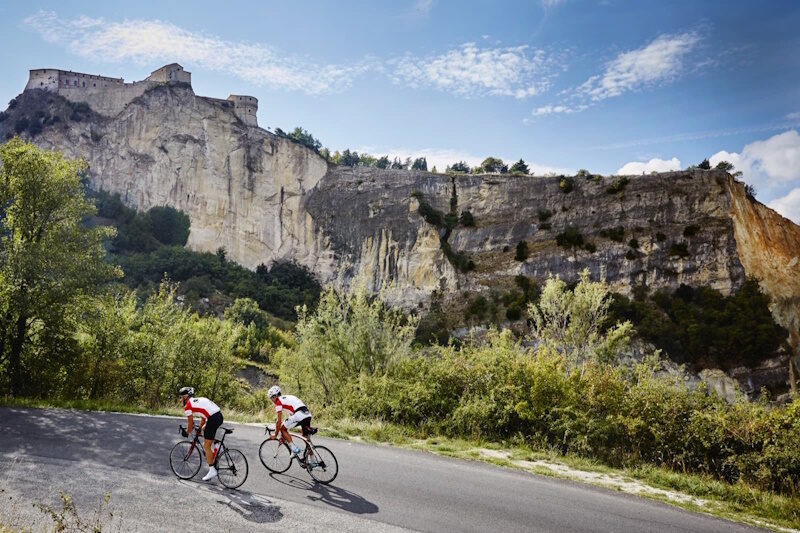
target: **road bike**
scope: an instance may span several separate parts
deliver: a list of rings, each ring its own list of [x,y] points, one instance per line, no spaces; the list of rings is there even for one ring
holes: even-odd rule
[[[228,448],[224,443],[225,436],[233,432],[231,428],[219,427],[223,431],[222,440],[214,439],[214,466],[217,470],[219,480],[226,488],[235,489],[241,486],[247,478],[249,469],[245,455],[237,449]],[[185,480],[193,478],[199,471],[205,459],[205,452],[199,437],[198,427],[196,424],[193,439],[181,441],[175,444],[170,453],[170,466],[174,474],[179,478]],[[185,426],[179,426],[179,433],[184,437],[188,437]]]
[[[292,440],[298,439],[306,445],[303,451],[299,456],[293,456],[289,445],[280,434],[277,439],[271,436],[262,442],[259,449],[259,457],[263,465],[270,471],[274,473],[282,473],[289,469],[293,461],[297,459],[299,465],[308,472],[313,479],[322,484],[327,484],[332,482],[338,474],[338,463],[334,454],[327,447],[320,445],[314,445],[311,440],[311,436],[317,431],[311,427],[308,431],[303,427],[303,435],[291,433]],[[274,428],[267,425],[264,434],[273,432]]]

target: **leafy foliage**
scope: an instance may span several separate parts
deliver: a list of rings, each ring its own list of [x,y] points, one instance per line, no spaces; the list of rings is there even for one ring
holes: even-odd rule
[[[698,166],[699,169],[708,170],[711,168],[710,163],[708,159],[704,159]]]
[[[468,164],[462,161],[457,162],[452,165],[448,166],[446,172],[461,173],[470,173],[471,169]]]
[[[742,365],[756,365],[765,357],[774,356],[788,335],[786,331],[775,323],[769,309],[770,298],[760,290],[757,280],[751,278],[734,294],[726,296],[709,287],[693,288],[683,285],[673,293],[659,292],[649,298],[640,293],[639,298],[632,301],[622,295],[614,295],[614,302],[611,309],[612,320],[630,320],[634,325],[638,334],[653,343],[676,361],[692,364],[702,363],[727,369]]]
[[[581,248],[584,244],[584,240],[579,230],[572,226],[568,226],[563,233],[559,233],[556,237],[556,241],[559,246],[566,248]]]
[[[509,170],[512,175],[529,175],[530,171],[529,166],[525,163],[523,159],[520,160],[513,164]]]
[[[493,157],[486,157],[480,165],[477,172],[488,173],[499,173],[503,174],[508,172],[508,167],[501,159]]]
[[[616,227],[603,229],[599,232],[600,236],[604,237],[616,242],[623,242],[625,234],[625,229],[621,225]]]
[[[275,128],[275,134],[280,137],[285,138],[314,150],[315,152],[320,153],[320,149],[322,148],[322,143],[306,130],[298,126],[292,131],[288,133],[279,128]]]
[[[516,247],[515,260],[523,262],[528,258],[528,249],[526,241],[519,241]]]
[[[687,243],[682,241],[683,242],[678,242],[671,245],[669,251],[669,257],[677,257],[683,259],[690,257],[690,252],[689,252]]]
[[[613,183],[606,188],[606,193],[611,194],[616,194],[622,192],[627,186],[629,182],[629,178],[624,176],[620,176],[615,179]]]
[[[56,371],[59,366],[55,363],[48,369],[48,362],[55,358],[67,358],[81,297],[94,291],[97,286],[120,275],[120,271],[105,262],[102,240],[113,235],[113,230],[106,228],[87,228],[81,221],[95,212],[94,205],[84,197],[80,176],[85,169],[85,163],[66,159],[60,154],[43,150],[16,137],[0,147],[0,294],[0,370],[4,370],[11,393],[15,395],[27,392],[23,387],[34,384],[39,377],[37,370]],[[60,343],[61,350],[47,351],[53,343]]]

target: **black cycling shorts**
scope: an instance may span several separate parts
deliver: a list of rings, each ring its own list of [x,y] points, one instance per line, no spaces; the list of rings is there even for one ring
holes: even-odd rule
[[[220,411],[209,416],[204,427],[204,431],[203,433],[204,439],[213,440],[215,436],[217,429],[222,425],[223,421],[223,417]]]

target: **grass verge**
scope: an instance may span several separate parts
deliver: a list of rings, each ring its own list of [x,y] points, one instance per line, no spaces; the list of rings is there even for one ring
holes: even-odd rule
[[[550,450],[535,449],[520,444],[490,442],[430,435],[408,428],[380,421],[367,421],[323,416],[316,417],[315,425],[321,428],[320,433],[328,437],[388,445],[429,452],[448,457],[485,462],[547,476],[576,481],[653,499],[688,510],[778,531],[800,531],[800,499],[760,490],[743,483],[730,484],[705,476],[681,473],[650,465],[638,465],[625,468],[614,468],[584,457],[566,455]],[[178,405],[153,408],[137,405],[116,404],[111,402],[82,400],[37,400],[0,397],[0,406],[45,408],[52,407],[96,411],[182,416],[183,412]],[[274,420],[274,411],[270,408],[257,412],[243,412],[225,409],[226,421],[245,423],[266,423]]]

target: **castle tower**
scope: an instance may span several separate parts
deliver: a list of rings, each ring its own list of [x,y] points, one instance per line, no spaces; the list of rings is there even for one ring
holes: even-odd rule
[[[258,101],[255,97],[244,95],[231,95],[226,99],[234,104],[234,113],[247,125],[253,127],[257,127],[257,119]]]
[[[191,84],[191,73],[184,70],[182,66],[177,63],[171,63],[173,64],[166,65],[154,71],[148,76],[147,80],[155,82],[165,83],[172,82],[179,82]]]

